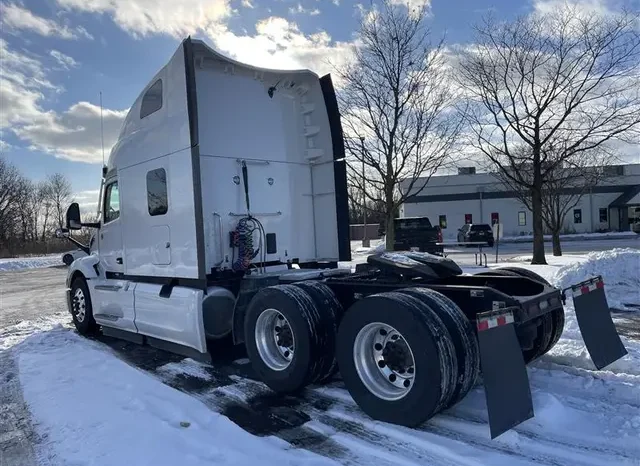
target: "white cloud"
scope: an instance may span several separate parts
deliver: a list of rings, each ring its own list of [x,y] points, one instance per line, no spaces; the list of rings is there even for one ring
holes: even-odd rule
[[[76,103],[62,113],[44,109],[43,105],[49,93],[62,92],[62,88],[54,85],[47,79],[45,70],[39,60],[9,48],[4,40],[0,39],[0,56],[2,56],[2,72],[0,76],[0,129],[9,131],[34,149],[72,160],[88,162],[98,162],[102,160],[100,141],[100,110],[98,106],[87,102]],[[105,150],[108,155],[109,148],[114,144],[126,112],[106,109],[104,115]]]
[[[252,2],[251,0],[242,0],[241,5],[246,8],[253,9],[255,8],[255,6]]]
[[[12,146],[4,140],[0,139],[0,154],[3,154],[7,152]]]
[[[227,18],[233,13],[229,0],[57,0],[58,4],[63,8],[95,13],[106,14],[112,17],[117,25],[135,37],[142,37],[152,34],[167,34],[174,37],[183,37],[197,32],[205,28],[214,26]]]
[[[66,25],[60,24],[53,20],[34,15],[31,11],[15,4],[0,4],[0,15],[2,24],[6,30],[13,31],[27,30],[45,36],[57,36],[66,39],[78,39],[82,38],[89,39],[94,39],[83,26],[73,28]]]
[[[289,13],[293,15],[298,14],[307,14],[311,16],[319,15],[321,11],[317,8],[313,9],[307,9],[303,7],[301,3],[299,3],[294,7],[290,7],[289,9]]]
[[[307,68],[319,74],[331,72],[331,64],[340,65],[348,59],[353,49],[353,42],[333,42],[329,34],[323,31],[308,35],[302,33],[296,24],[283,18],[271,17],[257,22],[255,35],[238,35],[225,27],[207,31],[219,50],[232,56],[237,60],[257,66],[272,68],[289,69]]]
[[[91,103],[82,101],[75,104],[61,114],[50,111],[43,113],[35,122],[11,129],[18,137],[30,143],[30,149],[37,150],[56,156],[72,160],[93,163],[100,162],[102,158],[101,144],[100,107]],[[127,110],[119,111],[103,109],[104,128],[105,158],[108,158],[110,148],[115,143],[123,121],[127,114]]]
[[[395,5],[403,5],[407,7],[410,11],[415,10],[419,11],[424,8],[429,10],[430,6],[431,0],[390,0],[390,4]]]
[[[77,61],[71,57],[59,51],[55,50],[50,50],[50,54],[58,63],[63,68],[67,70],[71,68],[77,67],[79,65]]]
[[[328,58],[338,65],[348,58],[352,43],[335,43],[325,31],[308,34],[302,33],[296,24],[283,18],[271,17],[258,21],[255,34],[231,31],[226,22],[234,12],[228,0],[56,0],[58,4],[65,8],[109,15],[117,25],[136,38],[154,34],[164,34],[180,39],[188,35],[205,34],[221,52],[228,54],[241,61],[254,65],[275,68],[309,68],[319,73],[331,70],[327,63]]]
[[[560,9],[565,7],[576,8],[579,13],[586,14],[596,14],[604,16],[609,13],[613,12],[609,5],[610,2],[606,0],[533,0],[533,9],[535,14],[549,14],[557,12]]]
[[[332,0],[332,3],[337,6],[341,5],[340,4],[340,0]]]

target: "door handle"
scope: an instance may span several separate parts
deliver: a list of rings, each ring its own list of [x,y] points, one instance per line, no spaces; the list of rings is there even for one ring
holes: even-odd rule
[[[117,264],[121,264],[123,263],[123,259],[121,257],[117,257],[119,258],[116,258],[116,262]]]

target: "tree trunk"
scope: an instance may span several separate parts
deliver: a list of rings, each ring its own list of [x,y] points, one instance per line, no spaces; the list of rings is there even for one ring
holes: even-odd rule
[[[386,251],[393,251],[394,247],[395,235],[395,228],[394,215],[393,208],[387,211],[385,218],[386,222],[386,233],[385,231],[386,239]]]
[[[544,243],[544,236],[542,212],[542,197],[540,188],[533,187],[532,191],[533,237],[533,256],[531,264],[540,264],[545,265],[547,264],[545,256]]]
[[[559,231],[553,231],[552,233],[553,255],[556,256],[562,256],[562,252],[561,248],[560,237]]]

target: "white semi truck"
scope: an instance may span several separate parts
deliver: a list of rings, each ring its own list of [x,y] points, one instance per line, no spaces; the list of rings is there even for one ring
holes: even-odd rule
[[[244,344],[257,376],[276,392],[289,393],[329,380],[338,370],[356,403],[373,418],[414,427],[462,399],[481,377],[486,390],[492,438],[534,415],[525,364],[545,354],[559,339],[563,329],[565,293],[526,269],[502,269],[469,276],[449,259],[416,252],[375,254],[353,271],[337,267],[339,261],[350,261],[345,155],[339,111],[331,78],[306,71],[280,71],[245,65],[221,55],[201,41],[186,39],[133,103],[103,173],[98,223],[82,224],[78,204],[69,206],[65,235],[84,226],[96,229],[90,245],[82,247],[89,254],[72,262],[67,279],[69,311],[80,334],[98,332],[209,361],[207,341],[232,336],[234,344]],[[577,316],[588,348],[598,369],[627,353],[613,326],[600,277],[572,286]]]

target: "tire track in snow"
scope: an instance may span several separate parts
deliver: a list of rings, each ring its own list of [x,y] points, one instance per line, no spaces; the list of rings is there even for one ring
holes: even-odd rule
[[[149,372],[164,383],[200,399],[204,404],[228,417],[246,430],[257,435],[274,435],[290,443],[293,447],[305,449],[338,460],[343,464],[479,464],[474,456],[502,454],[509,464],[593,465],[606,464],[637,464],[636,453],[609,447],[605,444],[589,444],[570,437],[557,436],[557,432],[543,433],[532,431],[529,423],[519,426],[495,440],[490,439],[486,418],[478,416],[478,401],[472,404],[463,402],[433,418],[418,429],[408,429],[371,420],[362,413],[339,383],[307,389],[298,397],[276,395],[254,378],[249,364],[217,363],[213,366],[203,366],[208,374],[207,378],[194,377],[186,371],[179,373],[179,366],[190,362],[151,348],[137,346],[119,342],[115,352],[128,362]],[[580,406],[580,398],[571,399],[573,394],[557,393],[547,387],[544,392],[560,399],[571,407],[592,414],[590,410]],[[596,412],[617,412],[617,408],[606,400],[596,398],[601,403]],[[178,373],[163,373],[157,368],[168,363],[177,364]],[[467,455],[446,453],[457,450],[466,451]],[[566,374],[572,378],[580,376],[573,374]]]

